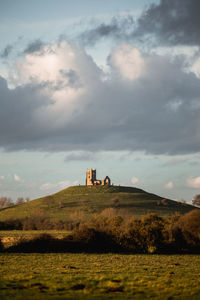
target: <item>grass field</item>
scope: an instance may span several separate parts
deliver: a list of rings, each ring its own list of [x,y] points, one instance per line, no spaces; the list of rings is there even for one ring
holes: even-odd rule
[[[142,255],[94,254],[17,254],[5,253],[0,255],[0,298],[5,300],[10,299],[149,299],[200,299],[200,256],[194,255]]]
[[[77,186],[73,187],[70,187],[53,195],[30,201],[30,202],[0,210],[0,221],[12,219],[29,217],[33,215],[44,215],[49,217],[52,222],[71,220],[82,218],[89,219],[92,215],[101,213],[104,210],[111,207],[115,209],[117,214],[122,215],[128,213],[137,217],[141,217],[149,213],[155,213],[161,216],[168,216],[176,213],[177,212],[181,214],[186,213],[195,208],[193,206],[167,199],[163,203],[163,198],[136,188],[119,186],[94,186],[90,187],[84,186]]]

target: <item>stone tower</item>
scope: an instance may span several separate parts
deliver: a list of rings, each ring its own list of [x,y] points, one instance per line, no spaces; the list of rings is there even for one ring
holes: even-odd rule
[[[94,185],[94,183],[96,180],[96,168],[95,170],[89,169],[87,169],[86,178],[86,185]]]

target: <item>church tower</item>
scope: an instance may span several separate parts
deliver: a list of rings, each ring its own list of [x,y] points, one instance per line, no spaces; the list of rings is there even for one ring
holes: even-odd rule
[[[86,183],[87,187],[89,184],[89,186],[94,185],[94,183],[96,180],[96,168],[95,170],[89,169],[87,169],[86,176]]]

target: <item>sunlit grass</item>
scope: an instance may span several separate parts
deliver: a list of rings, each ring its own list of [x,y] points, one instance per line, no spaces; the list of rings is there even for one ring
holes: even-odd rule
[[[0,230],[0,238],[5,248],[7,248],[11,246],[17,242],[23,239],[24,240],[30,240],[37,236],[38,236],[45,233],[45,234],[49,234],[53,237],[58,238],[62,238],[67,236],[70,232],[71,231],[61,230],[63,231],[55,230]]]
[[[200,256],[194,255],[149,255],[89,254],[1,254],[1,277],[0,281],[1,291],[1,295],[5,299],[108,299],[144,299],[148,298],[157,299],[190,299],[200,299]]]

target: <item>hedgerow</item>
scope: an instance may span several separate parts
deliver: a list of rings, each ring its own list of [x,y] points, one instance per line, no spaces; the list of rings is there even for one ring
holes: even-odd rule
[[[138,219],[133,218],[125,220],[120,216],[106,217],[101,215],[97,215],[93,218],[86,222],[78,223],[74,222],[73,229],[69,235],[61,239],[55,238],[50,235],[41,235],[30,240],[19,241],[14,245],[6,249],[6,251],[15,252],[111,252],[134,253],[200,253],[200,210],[194,210],[182,216],[177,215],[167,218],[160,217],[155,214],[149,214],[142,218]],[[42,223],[51,227],[46,220],[40,224],[40,229]]]

